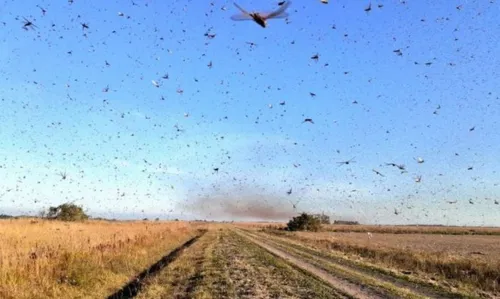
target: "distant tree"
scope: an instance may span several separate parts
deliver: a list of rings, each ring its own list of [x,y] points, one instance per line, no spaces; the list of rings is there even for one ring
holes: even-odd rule
[[[321,222],[319,218],[317,216],[305,213],[302,213],[301,215],[294,217],[288,222],[287,226],[287,230],[292,231],[318,231],[321,227]]]
[[[47,212],[46,210],[42,210],[38,212],[38,217],[42,218],[46,218]]]
[[[156,219],[155,217],[155,221],[159,221],[160,220],[158,216]]]
[[[148,221],[150,219],[146,218],[143,218],[143,221]]]
[[[322,214],[318,214],[314,215],[317,219],[318,218],[321,224],[330,224],[331,222],[330,223],[330,218],[329,216],[324,214],[323,212]]]
[[[57,207],[51,207],[53,206],[49,207],[47,214],[47,218],[56,218],[58,213],[59,207],[61,206]]]
[[[55,207],[49,207],[49,208],[46,214],[46,218],[55,220],[70,221],[79,221],[86,220],[90,217],[83,211],[83,208],[72,203],[65,203]]]
[[[0,214],[0,219],[8,219],[13,218],[13,216],[5,214]]]

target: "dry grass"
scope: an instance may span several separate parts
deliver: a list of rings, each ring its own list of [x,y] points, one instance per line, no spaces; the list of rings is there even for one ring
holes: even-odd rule
[[[200,299],[233,298],[338,298],[332,288],[311,276],[292,267],[286,262],[278,258],[233,232],[218,225],[211,225],[212,229],[195,244],[186,250],[183,254],[148,283],[147,288],[136,298],[195,298]]]
[[[371,237],[366,233],[358,233],[322,232],[313,234],[302,232],[297,232],[296,235],[303,238],[325,240],[329,240],[335,242],[342,242],[351,245],[359,245],[372,248],[380,249],[421,252],[440,255],[441,254],[452,255],[458,258],[469,258],[490,263],[500,263],[500,236],[472,235],[437,235],[415,234],[384,234],[372,233]]]
[[[89,221],[81,223],[68,223],[55,221],[21,219],[19,220],[0,220],[0,298],[89,298],[104,297],[119,288],[135,275],[167,253],[196,234],[200,225],[181,222],[121,222]]]
[[[477,227],[455,226],[417,226],[381,225],[343,225],[331,224],[329,225],[322,225],[322,231],[337,232],[383,233],[392,234],[432,234],[455,235],[500,235],[500,227]],[[286,227],[286,223],[282,222],[235,222],[234,225],[238,227],[249,229],[249,228],[260,229],[278,229]]]
[[[248,228],[252,228],[250,227],[256,228],[275,227],[279,226],[280,227],[285,227],[286,225],[286,223],[282,222],[266,222],[262,221],[264,222],[235,222],[231,224],[238,227]]]
[[[294,233],[275,231],[274,233],[323,249],[339,251],[362,258],[372,263],[382,265],[387,268],[396,269],[425,274],[448,281],[465,290],[479,290],[496,293],[500,292],[500,237],[496,236],[437,235],[421,234],[381,234],[373,233],[371,239],[367,233],[331,233],[326,232],[314,233],[298,232]]]
[[[482,227],[438,226],[401,226],[379,225],[337,225],[333,224],[331,225],[324,225],[322,230],[336,232],[361,232],[365,233],[369,232],[374,233],[403,234],[432,234],[455,235],[500,235],[500,227]]]
[[[217,235],[216,229],[212,229],[201,237],[194,245],[188,248],[174,261],[147,282],[147,287],[135,297],[139,299],[154,298],[197,298],[197,291],[201,282],[205,277],[202,268],[206,256],[211,250],[215,244]]]
[[[294,298],[338,298],[334,289],[308,274],[291,266],[285,261],[273,255],[247,239],[230,230],[220,230],[216,243],[204,265],[203,273],[207,280],[201,283],[198,292],[193,298]]]

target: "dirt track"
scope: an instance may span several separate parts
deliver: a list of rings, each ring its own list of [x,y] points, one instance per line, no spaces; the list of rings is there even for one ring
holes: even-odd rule
[[[244,235],[253,242],[275,255],[323,280],[335,288],[353,297],[357,298],[366,299],[386,298],[388,297],[381,294],[376,294],[364,288],[363,286],[354,284],[338,278],[319,268],[303,260],[267,244],[247,235]]]
[[[276,255],[326,281],[336,288],[356,298],[402,298],[467,298],[461,294],[448,292],[435,285],[423,283],[419,283],[400,276],[395,276],[384,273],[378,272],[372,269],[362,267],[350,260],[337,257],[299,245],[286,238],[281,238],[267,234],[238,230],[238,233],[242,234],[260,246]]]
[[[148,278],[141,284],[145,289],[138,293],[126,294],[123,298],[163,298],[319,298],[461,298],[460,294],[450,294],[428,285],[422,285],[385,274],[367,270],[345,261],[326,256],[282,239],[253,231],[247,231],[235,228],[222,228],[210,231],[183,248],[182,254],[177,254],[157,276]]]
[[[259,299],[276,298],[352,298],[306,271],[293,266],[287,261],[272,254],[245,237],[227,229],[213,230],[199,238],[197,242],[188,248],[156,276],[148,278],[144,283],[143,288],[136,298],[255,298]]]

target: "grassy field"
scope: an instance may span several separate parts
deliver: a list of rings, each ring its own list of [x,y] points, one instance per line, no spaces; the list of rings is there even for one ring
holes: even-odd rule
[[[365,233],[369,232],[374,233],[407,234],[421,234],[466,235],[500,235],[500,228],[490,227],[477,227],[455,226],[400,226],[378,225],[326,225],[323,230],[335,232],[361,232]]]
[[[383,233],[390,234],[427,234],[450,235],[496,235],[500,236],[500,227],[478,227],[456,226],[427,226],[423,225],[419,226],[413,226],[377,225],[336,225],[332,224],[330,225],[323,225],[322,231],[337,232]],[[270,228],[277,229],[286,227],[286,223],[270,222],[236,222],[234,225],[246,228]]]
[[[386,227],[377,231],[365,226],[356,226],[356,230],[370,230],[370,235],[366,232],[347,232],[352,226],[342,226],[343,232],[334,232],[328,227],[322,232],[287,232],[270,228],[280,224],[274,223],[246,223],[224,224],[219,223],[144,221],[125,222],[91,221],[73,223],[30,219],[0,220],[0,298],[106,298],[117,294],[133,285],[140,286],[133,295],[139,298],[386,298],[497,298],[500,294],[500,237],[493,234],[470,235],[454,233],[448,234],[387,232],[400,227]],[[443,230],[455,230],[455,228],[438,227]]]
[[[23,219],[19,220],[0,220],[0,298],[102,298],[123,285],[132,277],[158,259],[167,252],[197,234],[200,225],[181,222],[120,222],[90,221],[82,223],[64,223],[66,222]]]
[[[500,290],[500,236],[492,235],[454,235],[416,234],[365,233],[351,232],[319,232],[315,233],[303,232],[288,232],[264,229],[265,233],[291,241],[295,241],[299,243],[327,253],[340,253],[352,260],[356,260],[367,265],[403,273],[447,286],[450,289],[456,289],[472,295],[479,295],[483,292],[499,294]]]

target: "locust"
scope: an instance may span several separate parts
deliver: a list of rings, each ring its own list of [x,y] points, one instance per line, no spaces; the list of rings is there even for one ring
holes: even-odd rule
[[[37,27],[33,22],[29,20],[24,17],[23,16],[24,21],[23,23],[23,27],[21,27],[25,30],[28,30],[30,28],[37,28]]]
[[[343,165],[348,165],[352,163],[353,163],[357,162],[352,160],[354,160],[354,156],[352,159],[345,161],[337,162],[335,163],[339,164],[339,167]]]
[[[288,17],[288,13],[284,11],[290,6],[291,2],[289,1],[282,5],[276,10],[270,13],[250,12],[247,11],[237,4],[235,2],[234,4],[241,12],[241,14],[232,15],[231,19],[237,21],[249,20],[253,20],[262,27],[266,28],[268,19],[277,18],[284,18]]]

